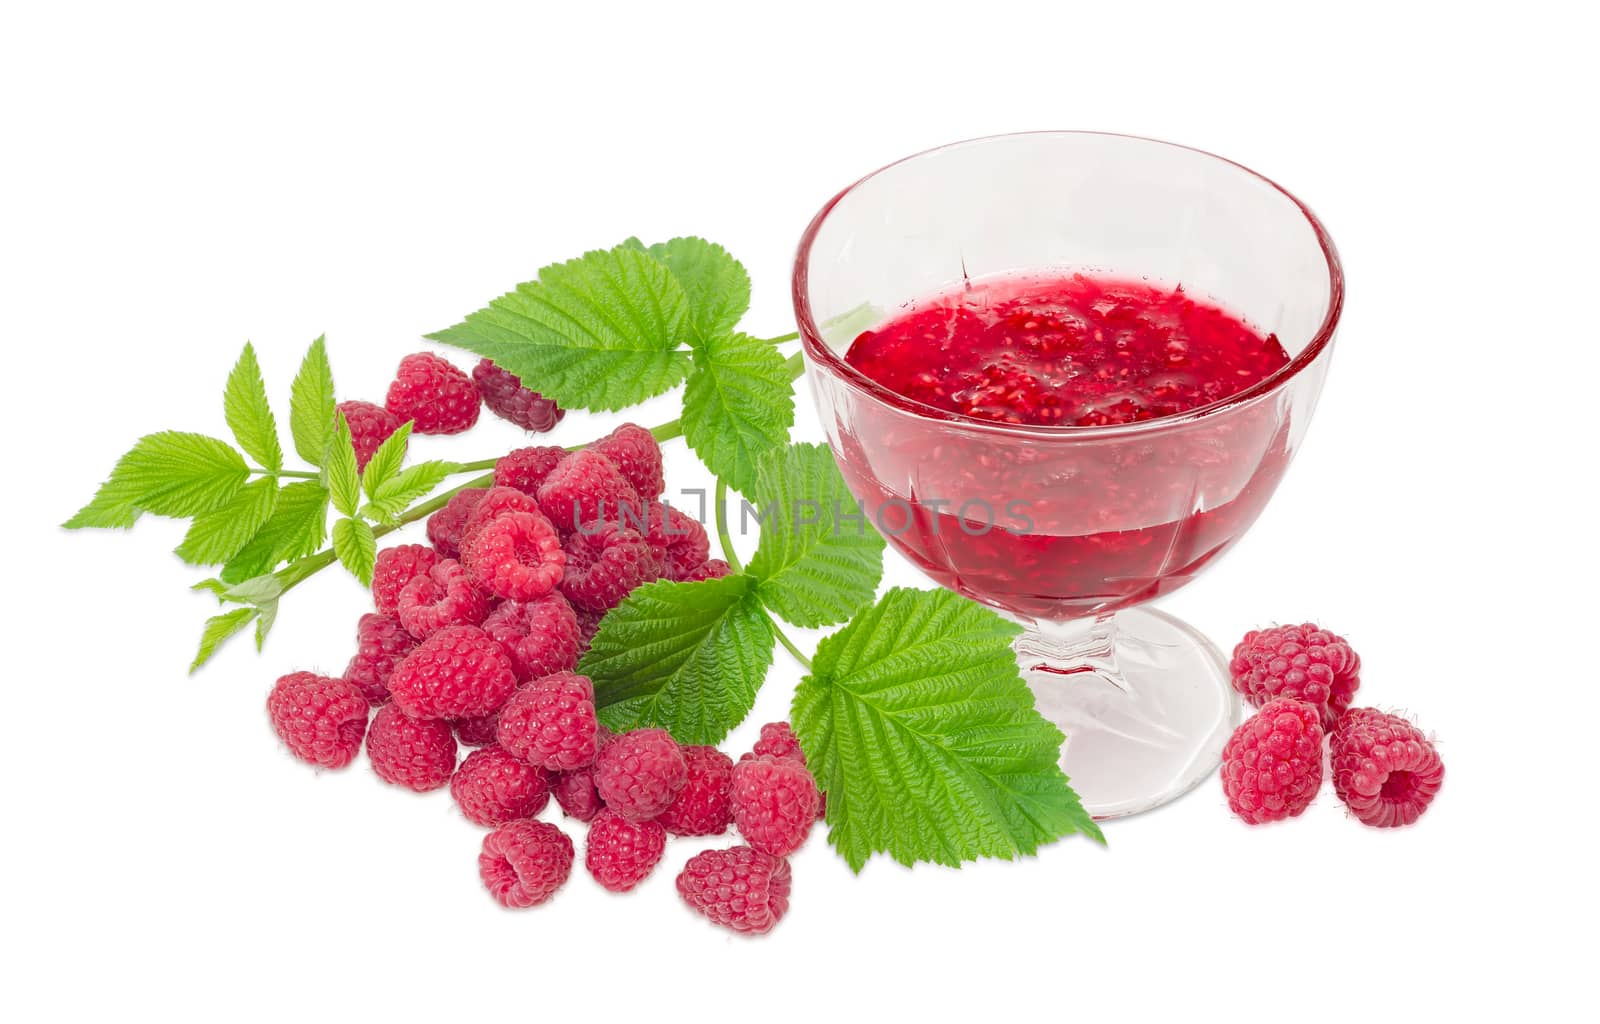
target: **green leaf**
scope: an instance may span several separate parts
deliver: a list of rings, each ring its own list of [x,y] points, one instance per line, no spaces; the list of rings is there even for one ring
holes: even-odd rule
[[[278,600],[274,599],[258,606],[259,615],[256,621],[255,638],[255,643],[258,653],[263,649],[265,640],[275,622],[279,606]]]
[[[197,653],[190,667],[191,674],[205,664],[222,644],[249,624],[258,615],[258,609],[253,608],[237,608],[210,618],[205,623]]]
[[[763,519],[759,544],[747,570],[759,579],[758,596],[771,609],[792,624],[813,627],[842,622],[873,597],[882,575],[884,542],[868,522],[856,499],[849,493],[828,447],[812,444],[795,444],[768,452],[758,463],[757,481],[752,496]]]
[[[302,459],[311,465],[320,467],[333,435],[335,416],[334,382],[326,351],[325,338],[319,336],[311,345],[294,380],[291,392],[290,423],[295,449]]]
[[[275,575],[268,573],[241,582],[227,588],[222,595],[227,600],[261,606],[278,600],[284,591],[283,581]]]
[[[681,286],[666,265],[626,244],[543,269],[538,279],[496,299],[458,324],[428,337],[486,356],[511,373],[537,383],[538,391],[569,408],[616,410],[664,392],[682,380],[688,369],[688,355],[674,350],[688,332],[688,301]]]
[[[322,474],[323,482],[331,496],[334,507],[344,516],[355,515],[360,502],[361,488],[350,428],[342,413],[335,413],[335,429]]]
[[[688,318],[694,344],[701,344],[731,333],[749,308],[751,296],[750,279],[743,265],[721,246],[697,237],[681,237],[651,246],[646,251],[669,269],[683,288],[688,301]]]
[[[365,522],[350,518],[342,518],[333,523],[332,540],[335,554],[341,563],[365,586],[370,586],[376,555],[376,539],[371,527]]]
[[[281,564],[313,553],[321,547],[326,537],[329,494],[319,482],[307,480],[294,483],[280,489],[272,517],[248,544],[225,564],[219,575],[224,584],[236,585],[269,572]]]
[[[1034,710],[1032,694],[1019,675],[1010,642],[1021,629],[995,613],[949,591],[893,589],[818,646],[811,670],[796,690],[790,718],[812,770],[827,795],[829,840],[856,872],[874,853],[883,852],[906,865],[925,860],[950,865],[981,857],[1011,859],[1075,831],[1105,841],[1058,767],[1061,733]]]
[[[460,468],[456,463],[435,460],[419,463],[405,469],[376,487],[367,506],[363,509],[369,516],[390,524],[416,500],[427,494]]]
[[[223,564],[238,553],[268,522],[276,506],[278,491],[276,482],[270,478],[262,477],[244,486],[227,505],[216,511],[196,517],[175,553],[185,562],[196,565]]]
[[[755,481],[757,459],[762,453],[785,443],[794,418],[793,391],[784,359],[772,345],[742,334],[711,338],[694,351],[694,367],[685,389],[682,420],[686,441],[710,470],[742,494],[748,494]]]
[[[278,438],[276,424],[267,399],[266,390],[253,346],[247,343],[228,378],[224,394],[224,407],[226,422],[243,451],[258,462],[262,468],[274,473],[282,469],[282,452]]]
[[[414,422],[407,420],[386,439],[368,461],[361,475],[361,486],[370,498],[374,496],[379,486],[394,476],[403,464]]]
[[[90,503],[64,524],[68,528],[125,528],[131,526],[141,512],[184,518],[215,511],[230,502],[248,477],[248,469],[239,452],[225,442],[204,435],[171,431],[144,436],[122,457]]]
[[[752,593],[752,580],[741,575],[698,582],[659,582],[639,587],[605,617],[578,670],[593,680],[603,723],[618,731],[647,725],[666,728],[683,744],[713,744],[721,741],[749,712],[772,661],[775,637]]]

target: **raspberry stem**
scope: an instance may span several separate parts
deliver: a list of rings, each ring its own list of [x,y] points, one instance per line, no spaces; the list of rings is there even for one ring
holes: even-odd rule
[[[736,575],[744,570],[734,550],[726,519],[727,485],[719,477],[715,495],[715,515],[716,529],[724,560],[729,564],[732,573]],[[810,670],[812,666],[811,660],[788,638],[770,612],[761,606],[761,610],[776,638],[801,665]]]

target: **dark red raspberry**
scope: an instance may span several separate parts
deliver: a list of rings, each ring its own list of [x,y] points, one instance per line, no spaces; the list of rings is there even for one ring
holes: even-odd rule
[[[267,708],[273,728],[293,755],[313,765],[328,768],[342,768],[349,764],[359,752],[367,725],[368,705],[359,688],[352,683],[307,672],[295,672],[279,677],[267,700]]]
[[[413,432],[421,434],[452,434],[465,431],[475,424],[479,415],[480,398],[476,384],[466,374],[444,359],[431,353],[418,353],[405,357],[400,363],[396,378],[389,387],[385,407],[403,422],[413,421]]]
[[[682,750],[687,766],[687,783],[672,803],[657,819],[669,833],[681,836],[721,835],[732,821],[731,794],[733,763],[728,756],[710,746],[684,746]]]
[[[801,765],[806,764],[806,758],[789,723],[785,722],[775,722],[762,725],[759,738],[746,758],[766,756],[797,759]]]
[[[642,536],[633,530],[610,523],[595,522],[572,534],[568,540],[566,565],[561,586],[562,593],[576,606],[596,611],[604,611],[616,606],[635,588],[658,577],[659,567],[654,550]]]
[[[513,693],[500,712],[497,735],[500,745],[532,764],[553,771],[568,771],[594,763],[597,750],[597,725],[592,684],[588,678],[571,672],[562,672],[530,682]]]
[[[1404,718],[1361,707],[1345,714],[1331,737],[1331,769],[1336,793],[1360,822],[1377,827],[1397,827],[1412,824],[1425,812],[1442,785],[1444,766],[1434,746],[1422,732]]]
[[[513,488],[496,486],[487,490],[474,506],[464,523],[459,544],[464,549],[472,536],[486,524],[509,512],[539,512],[538,503],[531,497]]]
[[[790,869],[786,860],[742,846],[726,850],[708,850],[697,854],[688,861],[676,882],[678,893],[690,907],[715,923],[741,933],[762,934],[771,930],[786,913],[791,889]]]
[[[452,558],[439,561],[427,574],[416,576],[401,589],[397,613],[399,620],[411,635],[421,640],[449,626],[462,625],[479,625],[490,610],[489,600],[469,577],[465,568]]]
[[[653,821],[630,821],[608,808],[598,812],[590,822],[586,846],[585,865],[593,877],[605,888],[613,892],[628,892],[645,879],[659,862],[665,849],[666,832],[660,823]]]
[[[1230,808],[1240,818],[1251,825],[1283,820],[1300,814],[1312,803],[1323,779],[1322,735],[1319,709],[1308,703],[1283,697],[1269,702],[1236,730],[1224,748],[1221,777]]]
[[[532,601],[551,593],[562,580],[566,559],[558,532],[542,514],[537,512],[507,512],[484,524],[463,542],[462,560],[477,584],[498,597],[522,601]]]
[[[337,406],[350,430],[358,470],[364,470],[369,460],[387,438],[400,428],[402,421],[383,407],[364,401],[346,401]]]
[[[381,707],[374,716],[367,735],[367,751],[375,772],[383,781],[421,792],[439,788],[448,782],[456,766],[457,746],[450,724],[442,720],[411,718],[392,703]]]
[[[604,805],[593,782],[593,765],[557,774],[552,784],[552,791],[563,812],[568,816],[584,822],[590,821]],[[602,749],[615,737],[605,726],[599,725],[596,732],[597,751]]]
[[[503,648],[477,626],[451,626],[431,635],[397,666],[389,681],[393,701],[414,717],[452,719],[488,715],[498,711],[517,686],[510,658]]]
[[[512,659],[520,682],[575,669],[582,650],[582,640],[578,620],[570,603],[558,592],[530,602],[506,601],[499,605],[482,624],[485,631],[504,646]]]
[[[412,579],[427,574],[440,560],[439,554],[425,545],[408,544],[387,548],[377,553],[372,578],[372,590],[377,611],[394,617],[398,609],[400,592]]]
[[[1235,648],[1230,665],[1234,688],[1258,708],[1275,698],[1285,697],[1303,701],[1318,708],[1324,729],[1331,729],[1341,714],[1348,709],[1359,686],[1360,658],[1343,638],[1311,623],[1250,631]]]
[[[563,533],[572,533],[580,524],[598,521],[619,522],[626,508],[638,515],[643,506],[637,491],[619,469],[607,458],[591,450],[569,453],[549,474],[537,490],[539,508]]]
[[[538,487],[555,467],[567,454],[566,450],[558,446],[537,446],[513,450],[496,462],[494,470],[494,482],[496,486],[510,487],[531,496],[535,495]]]
[[[733,768],[731,798],[734,823],[748,844],[758,851],[781,857],[787,856],[803,845],[817,816],[820,796],[815,781],[804,764],[791,757],[774,757],[767,755],[743,760]]]
[[[450,793],[465,817],[475,824],[494,827],[516,820],[535,817],[548,804],[551,778],[548,773],[517,758],[499,746],[489,746],[468,755],[450,779]]]
[[[387,682],[395,666],[416,646],[416,641],[395,617],[372,613],[362,615],[358,623],[357,638],[358,650],[346,667],[344,678],[359,687],[369,703],[376,706],[390,699]]]
[[[472,376],[478,387],[484,403],[494,414],[532,432],[548,432],[563,418],[564,412],[555,402],[523,386],[518,376],[498,366],[488,359],[483,359],[474,368]]]
[[[610,434],[590,444],[589,450],[601,454],[613,463],[632,485],[639,497],[652,501],[660,497],[664,489],[663,459],[659,444],[649,430],[629,422],[617,428]]]
[[[607,806],[630,820],[640,821],[653,819],[667,809],[687,782],[687,763],[679,746],[664,729],[639,729],[614,737],[599,753],[596,759],[594,780],[598,791]]]
[[[681,580],[693,582],[725,577],[731,574],[731,566],[725,561],[721,559],[710,559],[683,576]]]
[[[458,743],[470,747],[483,747],[497,744],[498,713],[489,715],[454,719],[452,723]]]
[[[569,877],[574,857],[574,848],[570,839],[557,827],[548,823],[524,820],[514,822],[492,831],[485,837],[479,859],[480,876],[489,892],[502,906],[513,909],[523,909],[543,903],[561,887]]]
[[[452,497],[444,508],[432,514],[427,521],[426,531],[429,540],[441,555],[448,558],[458,558],[464,529],[469,516],[487,492],[486,488],[469,488],[458,492]]]
[[[605,612],[587,609],[573,605],[574,610],[579,626],[582,650],[587,651],[600,627]]]
[[[702,524],[684,512],[661,503],[652,503],[647,508],[645,538],[656,552],[660,574],[675,580],[684,580],[706,562],[709,552],[709,539]]]

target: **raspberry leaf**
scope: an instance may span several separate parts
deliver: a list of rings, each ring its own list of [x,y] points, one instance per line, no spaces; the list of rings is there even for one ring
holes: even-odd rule
[[[235,555],[225,564],[218,576],[224,584],[236,585],[269,572],[279,564],[308,555],[319,549],[326,538],[330,494],[319,482],[309,480],[295,482],[279,490],[274,511],[264,527]]]
[[[795,691],[791,719],[809,764],[826,794],[829,840],[856,872],[880,851],[907,865],[922,861],[953,865],[980,857],[1015,858],[1069,833],[1081,832],[1103,843],[1104,838],[1069,786],[1057,763],[1062,734],[1035,711],[1032,695],[1018,673],[1010,642],[1021,629],[993,612],[950,592],[894,589],[818,645],[811,670]]]
[[[227,381],[224,394],[224,409],[226,422],[243,451],[258,462],[261,467],[274,474],[281,470],[283,458],[274,417],[271,411],[257,358],[252,345],[247,342]]]
[[[683,288],[688,302],[688,318],[692,333],[691,340],[696,346],[730,334],[748,309],[751,296],[751,282],[744,266],[721,246],[698,237],[680,237],[647,247],[636,239],[630,239],[623,245],[643,250],[667,267]]]
[[[332,533],[333,548],[337,559],[365,586],[370,586],[376,555],[376,538],[370,525],[363,521],[352,518],[341,518],[334,522]]]
[[[191,674],[205,664],[222,644],[249,624],[259,614],[257,609],[252,607],[234,609],[208,619],[204,625],[198,650],[189,670]]]
[[[740,575],[698,582],[659,582],[639,587],[605,617],[578,670],[593,680],[602,722],[618,731],[649,725],[666,728],[683,744],[716,744],[748,714],[772,661],[775,638],[752,590],[754,580]]]
[[[263,649],[265,640],[275,622],[279,606],[279,601],[275,599],[257,605],[258,616],[255,625],[255,645],[258,653]]]
[[[522,284],[459,323],[427,337],[483,355],[567,408],[620,409],[666,391],[683,379],[689,367],[687,355],[675,349],[688,329],[688,298],[673,272],[647,253],[626,244],[610,250],[591,251],[580,258],[544,268],[536,281]]]
[[[325,337],[319,336],[312,344],[304,359],[291,388],[290,423],[295,449],[302,459],[311,465],[320,467],[329,447],[334,428],[336,410],[333,377],[326,352]]]
[[[757,594],[764,604],[790,623],[810,628],[842,622],[874,596],[882,574],[884,543],[846,487],[828,447],[814,444],[795,444],[769,451],[759,459],[753,496],[763,521],[759,544],[747,570],[758,579]]]
[[[187,563],[195,565],[221,564],[232,558],[262,529],[272,516],[277,503],[278,491],[276,481],[264,476],[244,486],[227,505],[220,509],[196,517],[175,553]]]
[[[361,486],[350,428],[342,413],[336,413],[334,433],[323,465],[322,480],[331,496],[334,507],[345,516],[355,516],[360,502]]]
[[[408,419],[386,439],[380,445],[370,458],[361,474],[361,486],[370,499],[374,496],[379,487],[398,473],[406,456],[409,438],[415,422]]]
[[[64,524],[67,528],[125,528],[133,525],[141,512],[185,519],[215,511],[229,503],[248,478],[248,468],[239,452],[223,441],[200,434],[170,431],[144,436],[118,462],[111,475],[88,504]]]
[[[456,463],[441,461],[428,461],[414,465],[383,481],[370,492],[371,500],[361,511],[369,517],[390,525],[415,500],[430,492],[440,483],[461,468]]]
[[[686,441],[708,468],[742,494],[748,494],[756,481],[756,462],[760,454],[785,443],[794,418],[793,390],[784,359],[771,344],[740,334],[712,336],[695,348],[693,367],[684,394],[682,422]]]

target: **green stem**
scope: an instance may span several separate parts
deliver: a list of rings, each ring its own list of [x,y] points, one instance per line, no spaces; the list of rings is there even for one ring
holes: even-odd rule
[[[766,343],[774,346],[795,341],[799,339],[799,334],[797,330],[783,335],[771,338],[763,339]]]
[[[271,471],[262,468],[250,467],[248,471],[252,474],[275,478],[290,478],[315,480],[320,478],[320,473],[315,472],[287,470]]]
[[[744,571],[733,546],[726,516],[727,490],[726,482],[718,478],[715,496],[715,524],[724,560],[729,564],[732,574],[736,575]],[[763,606],[761,610],[778,642],[782,644],[795,659],[808,670],[812,667],[811,661],[783,631],[776,619]]]
[[[805,667],[808,671],[812,669],[812,661],[800,651],[794,643],[788,638],[772,615],[763,606],[762,610],[769,623],[770,628],[777,639],[800,664]]]

